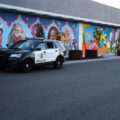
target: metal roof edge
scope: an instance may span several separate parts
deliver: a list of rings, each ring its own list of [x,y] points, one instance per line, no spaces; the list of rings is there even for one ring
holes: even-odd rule
[[[61,14],[55,13],[44,11],[38,10],[27,8],[17,6],[5,4],[1,4],[0,2],[0,8],[3,9],[7,9],[16,10],[22,12],[35,13],[36,14],[49,16],[54,17],[60,17],[66,19],[72,19],[78,21],[91,22],[89,23],[97,24],[108,25],[109,26],[120,27],[120,24],[113,23],[109,22],[107,22],[96,20],[84,18],[72,16]]]

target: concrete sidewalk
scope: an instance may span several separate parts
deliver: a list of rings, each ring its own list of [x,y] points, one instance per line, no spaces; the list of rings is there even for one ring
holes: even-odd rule
[[[109,55],[105,54],[107,55],[102,55],[97,58],[93,59],[84,59],[84,58],[81,60],[77,60],[67,61],[63,64],[71,64],[84,63],[92,62],[103,61],[111,60],[120,59],[120,56],[116,56],[112,54],[113,55]]]

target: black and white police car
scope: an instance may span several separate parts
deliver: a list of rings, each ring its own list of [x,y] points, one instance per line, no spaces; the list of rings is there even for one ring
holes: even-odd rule
[[[5,68],[19,68],[23,71],[26,72],[30,72],[34,66],[43,65],[50,64],[54,66],[54,68],[61,68],[65,59],[64,55],[65,49],[63,45],[60,41],[54,40],[50,40],[32,39],[29,39],[25,40],[20,40],[20,41],[5,49],[1,49],[0,52],[0,67]]]

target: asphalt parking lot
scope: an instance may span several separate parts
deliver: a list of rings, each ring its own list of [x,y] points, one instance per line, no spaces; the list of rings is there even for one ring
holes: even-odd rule
[[[67,63],[64,65],[62,69],[58,70],[53,69],[51,66],[43,68],[39,68],[35,69],[30,73],[25,74],[18,71],[10,71],[6,72],[4,71],[0,71],[0,120],[119,120],[120,116],[119,112],[120,110],[120,93],[119,95],[120,87],[120,68],[119,63],[120,65],[120,59],[111,59],[110,60],[106,60],[90,62],[79,63],[75,64]]]

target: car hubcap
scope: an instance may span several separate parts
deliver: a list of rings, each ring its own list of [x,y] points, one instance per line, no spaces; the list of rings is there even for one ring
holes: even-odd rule
[[[26,64],[26,68],[30,67],[29,66],[29,64]]]
[[[58,61],[58,67],[60,67],[61,63],[62,62]]]

